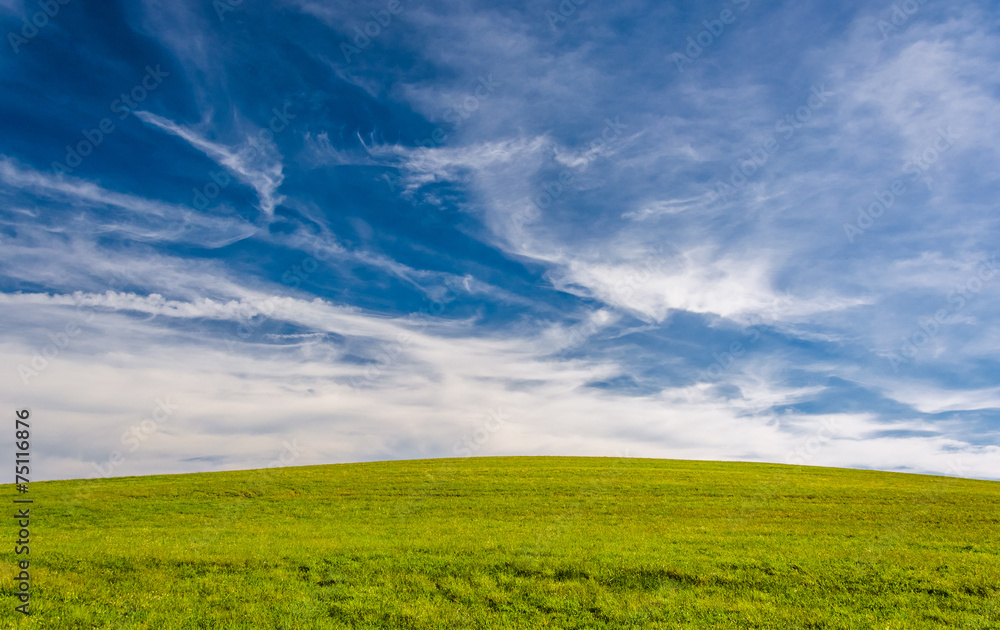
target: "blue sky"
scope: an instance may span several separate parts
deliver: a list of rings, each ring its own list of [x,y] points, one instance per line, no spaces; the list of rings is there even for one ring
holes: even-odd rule
[[[35,479],[130,475],[424,457],[551,454],[762,461],[1000,478],[1000,228],[997,168],[1000,133],[1000,19],[990,2],[595,2],[272,1],[0,2],[5,49],[0,59],[0,304],[1,390],[7,409],[32,409]]]

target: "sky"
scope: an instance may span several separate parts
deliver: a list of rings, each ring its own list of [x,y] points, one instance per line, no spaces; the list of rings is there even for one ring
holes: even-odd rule
[[[0,397],[8,414],[31,410],[32,480],[177,473],[397,459],[512,455],[616,456],[789,463],[1000,479],[1000,69],[1000,17],[993,2],[886,1],[485,1],[0,0],[0,78]]]

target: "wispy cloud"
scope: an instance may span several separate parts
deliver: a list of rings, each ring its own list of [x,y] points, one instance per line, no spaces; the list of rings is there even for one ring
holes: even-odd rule
[[[119,232],[130,238],[143,240],[181,242],[216,248],[225,246],[246,238],[257,232],[257,228],[240,219],[216,217],[197,212],[187,207],[153,200],[131,194],[109,190],[84,179],[39,172],[25,166],[6,156],[0,156],[0,181],[12,191],[30,194],[62,206],[61,217],[70,217],[51,224],[53,230],[78,234],[82,231],[93,233]],[[84,221],[73,221],[69,209],[98,211],[105,208],[125,211],[124,215],[101,214],[89,211]]]
[[[276,147],[264,134],[250,133],[237,144],[232,146],[210,141],[195,130],[151,113],[143,111],[136,111],[135,115],[145,122],[182,139],[226,169],[240,181],[254,189],[258,196],[261,211],[269,216],[273,215],[274,209],[284,198],[276,192],[284,179],[281,156]]]

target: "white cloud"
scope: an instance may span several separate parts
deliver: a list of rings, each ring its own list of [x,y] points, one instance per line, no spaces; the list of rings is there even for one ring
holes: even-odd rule
[[[284,197],[276,193],[284,178],[281,156],[272,140],[265,138],[256,130],[246,135],[239,144],[232,146],[211,141],[195,130],[151,113],[137,110],[134,114],[142,120],[182,139],[226,169],[240,181],[254,189],[258,195],[261,211],[272,217],[276,205],[282,202]]]
[[[928,383],[891,382],[884,384],[888,395],[898,401],[911,406],[923,413],[934,414],[955,411],[996,410],[1000,409],[1000,387],[993,387],[958,390],[945,388]]]
[[[284,442],[296,441],[308,449],[300,464],[415,456],[450,456],[474,443],[477,454],[611,455],[626,451],[633,456],[785,461],[813,437],[821,418],[791,414],[777,418],[768,409],[809,399],[818,389],[772,385],[769,378],[739,375],[741,397],[733,401],[704,386],[666,389],[652,396],[631,397],[586,387],[587,383],[613,377],[620,368],[609,362],[550,359],[552,353],[597,333],[612,321],[608,313],[595,313],[580,333],[543,329],[536,334],[471,335],[463,323],[380,317],[322,302],[277,298],[272,309],[264,299],[182,301],[110,292],[104,294],[62,295],[6,294],[0,302],[8,321],[29,324],[14,338],[4,334],[4,369],[10,374],[42,353],[60,323],[76,317],[75,303],[102,308],[26,385],[18,378],[0,382],[2,396],[30,406],[36,415],[47,415],[49,430],[77,436],[76,417],[86,413],[89,440],[66,440],[39,464],[47,477],[91,475],[90,461],[104,465],[113,450],[126,451],[121,435],[147,417],[158,400],[170,395],[179,410],[144,441],[113,474],[234,469],[275,457]],[[858,436],[888,428],[921,429],[911,422],[888,427],[864,414],[839,417],[838,431],[821,434],[821,447],[806,463],[832,465],[848,461],[943,472],[948,457],[964,457],[970,476],[996,476],[997,467],[982,449],[939,438],[908,438],[909,455],[869,458],[873,443]],[[183,332],[171,322],[216,319],[234,324],[257,314],[296,323],[308,330],[366,339],[371,364],[346,360],[346,344],[306,335],[287,345],[248,343],[238,338],[231,345]],[[491,413],[503,415],[504,425],[484,434],[481,429]],[[106,396],[108,382],[116,382],[117,396]],[[904,444],[897,440],[877,439],[880,444]],[[483,444],[468,439],[489,435]]]
[[[0,182],[17,191],[29,193],[69,208],[80,209],[110,208],[124,211],[128,214],[123,218],[117,218],[113,215],[90,213],[81,221],[65,220],[62,227],[50,228],[78,233],[120,232],[130,238],[154,241],[185,242],[213,248],[222,247],[248,237],[257,232],[257,228],[241,220],[211,216],[186,207],[110,190],[83,179],[40,172],[21,165],[8,157],[0,155]]]
[[[327,165],[338,166],[361,165],[374,165],[378,163],[367,154],[360,155],[356,152],[350,152],[342,149],[338,149],[333,146],[329,139],[328,133],[324,131],[314,134],[307,132],[304,137],[304,150],[303,155],[306,162],[314,166]]]
[[[643,203],[639,209],[622,213],[622,218],[641,221],[662,215],[671,215],[695,211],[706,208],[716,197],[713,192],[707,192],[699,196],[682,199],[675,199],[659,200]]]

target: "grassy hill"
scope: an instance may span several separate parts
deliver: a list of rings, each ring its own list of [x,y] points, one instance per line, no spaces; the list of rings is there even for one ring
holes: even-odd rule
[[[7,519],[0,628],[212,628],[668,628],[1000,628],[1000,483],[865,471],[758,464],[598,458],[479,458],[371,463],[32,484],[31,617],[14,613],[15,520]]]

